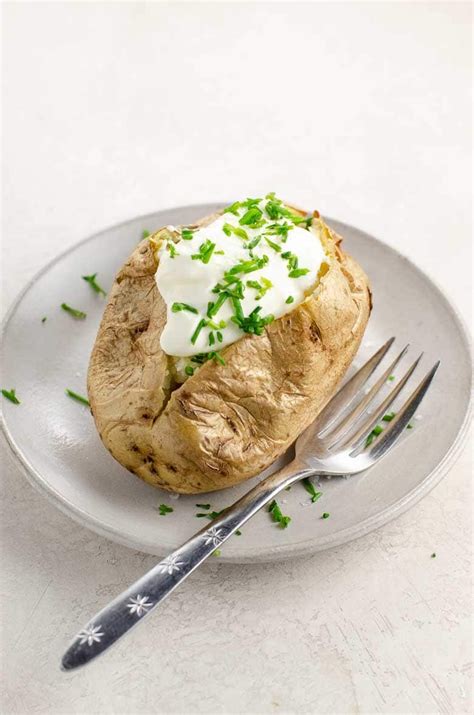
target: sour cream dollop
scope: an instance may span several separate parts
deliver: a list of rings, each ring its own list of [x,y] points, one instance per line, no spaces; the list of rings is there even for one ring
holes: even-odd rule
[[[304,300],[316,283],[320,266],[326,259],[318,228],[296,225],[288,216],[272,217],[266,211],[267,200],[263,199],[251,206],[235,203],[233,212],[227,212],[205,227],[193,232],[184,231],[178,243],[164,242],[158,249],[157,287],[167,306],[167,322],[161,336],[161,348],[170,356],[187,357],[219,350],[240,339],[248,330],[248,322],[237,324],[238,317],[268,321],[279,318],[292,310]],[[209,306],[219,299],[219,285],[222,291],[228,287],[230,293],[240,293],[240,297],[226,297],[215,314],[209,317]],[[253,207],[262,213],[251,226],[245,222],[245,217]],[[276,198],[276,205],[286,209]]]

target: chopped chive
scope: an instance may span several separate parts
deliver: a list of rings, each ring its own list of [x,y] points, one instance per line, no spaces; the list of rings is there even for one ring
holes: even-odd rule
[[[376,425],[372,431],[369,434],[367,438],[365,443],[365,447],[369,446],[374,440],[377,436],[378,436],[383,432],[383,428],[379,425]]]
[[[436,554],[434,551],[431,555],[431,558],[436,558]]]
[[[295,254],[291,254],[289,259],[288,262],[288,269],[291,270],[296,270],[298,267],[298,258]]]
[[[191,337],[191,340],[192,344],[195,344],[200,333],[202,329],[202,328],[206,326],[206,321],[207,320],[201,319],[198,324],[194,332]]]
[[[207,513],[199,513],[195,515],[198,518],[202,518],[204,517],[210,519],[208,520],[213,520],[223,513],[226,509],[223,509],[219,511],[214,511]],[[205,508],[205,509],[210,507],[210,505],[195,505],[201,508]]]
[[[246,241],[248,240],[248,235],[246,231],[242,228],[238,227],[233,227],[232,233],[237,236]]]
[[[309,269],[303,268],[296,268],[298,269],[294,269],[289,272],[289,277],[293,278],[297,278],[305,275],[309,273]]]
[[[394,381],[395,379],[395,375],[391,375],[386,379],[389,381]]]
[[[244,287],[243,283],[238,276],[226,275],[226,285],[222,288],[221,286],[220,288],[229,298],[235,297],[243,300],[244,294]]]
[[[42,323],[45,323],[47,319],[46,315],[45,318],[44,316],[41,320]]]
[[[158,509],[160,515],[165,515],[169,513],[171,513],[175,510],[173,508],[165,504],[160,504]]]
[[[268,511],[271,515],[273,521],[279,524],[280,528],[287,528],[287,527],[291,520],[291,517],[283,515],[279,506],[275,499],[273,500],[268,507]]]
[[[84,405],[89,406],[90,406],[89,400],[87,398],[80,395],[69,389],[64,390],[68,396]]]
[[[212,552],[212,556],[216,557],[220,557],[221,555],[221,550],[219,549],[217,549]]]
[[[379,425],[376,425],[373,430],[369,434],[367,438],[366,437],[365,447],[368,447],[383,431],[383,427]],[[385,414],[381,419],[386,422],[391,422],[397,414],[392,412]],[[413,424],[409,423],[405,429],[413,429]]]
[[[232,204],[224,209],[223,213],[231,213],[237,216],[238,215],[238,211],[241,206],[240,202],[238,201],[237,201]]]
[[[235,533],[236,536],[238,536],[242,535],[242,532],[240,530],[236,530]]]
[[[1,392],[4,397],[14,404],[18,405],[21,404],[18,398],[17,398],[15,389],[5,390],[7,389],[2,389]]]
[[[191,229],[185,228],[184,227],[181,231],[181,235],[182,239],[187,240],[192,240],[194,233]]]
[[[236,275],[242,273],[246,274],[263,268],[269,261],[269,257],[265,255],[259,258],[255,257],[247,261],[243,261],[233,266],[224,275],[224,280],[231,282],[236,281]]]
[[[243,216],[239,220],[239,225],[247,225],[252,226],[258,223],[261,219],[263,214],[261,210],[258,207],[254,206],[247,210]]]
[[[382,433],[383,429],[380,425],[377,425],[368,436],[367,441],[369,444],[378,436]]]
[[[282,224],[276,223],[270,224],[265,228],[265,233],[272,235],[276,235],[280,236],[283,243],[287,241],[289,231],[294,229],[294,225],[291,225],[286,222]]]
[[[191,255],[192,260],[201,260],[204,264],[208,264],[215,248],[215,244],[208,239],[200,245],[198,253]]]
[[[309,478],[306,478],[302,480],[303,485],[306,490],[311,496],[311,500],[314,504],[322,495],[322,492],[318,492],[315,488],[312,482]]]
[[[215,244],[209,241],[206,244],[205,255],[203,255],[201,260],[202,260],[204,264],[208,264],[215,248]]]
[[[223,342],[223,336],[221,332],[219,331],[216,332],[217,339],[219,342]]]
[[[145,228],[142,232],[142,240],[146,239],[147,238],[152,234],[149,233],[151,232],[146,229]]]
[[[193,376],[195,367],[194,369],[191,365],[187,365],[184,370],[185,374],[189,376]]]
[[[207,325],[213,330],[217,330],[226,327],[226,323],[222,320],[218,323],[212,320],[207,320]]]
[[[266,278],[262,276],[260,281],[252,280],[247,281],[246,286],[253,288],[257,291],[256,297],[255,295],[255,300],[259,300],[266,294],[269,289],[273,287],[272,282]]]
[[[222,511],[213,511],[209,513],[206,515],[208,519],[213,520],[218,516],[225,510],[220,510]]]
[[[191,361],[201,365],[205,363],[206,361],[210,359],[209,357],[209,353],[200,353],[191,357]]]
[[[105,291],[96,281],[97,273],[93,273],[95,274],[82,276],[83,280],[84,280],[89,283],[90,287],[98,294],[103,294],[101,295],[106,296],[106,292]]]
[[[275,318],[271,313],[263,318],[259,316],[259,312],[262,310],[262,306],[258,306],[246,317],[236,313],[231,319],[243,332],[257,335],[261,335],[265,326],[272,322]]]
[[[223,232],[228,236],[230,236],[233,234],[241,238],[246,241],[248,240],[248,235],[246,231],[240,227],[236,227],[228,223],[225,223],[222,228]]]
[[[290,304],[294,302],[295,299],[294,298],[291,294],[286,300],[285,302],[286,304]]]
[[[304,223],[306,227],[307,226],[309,221],[311,221],[310,226],[312,222],[313,217],[307,216],[301,216],[294,214],[290,212],[289,211],[288,216],[296,226]]]
[[[177,251],[173,242],[171,241],[167,243],[167,248],[169,252],[170,256],[170,258],[175,258],[175,256],[179,255],[178,251]]]
[[[209,354],[212,355],[212,359],[216,362],[221,363],[219,364],[224,365],[226,364],[224,359],[221,354],[217,351],[213,351]]]
[[[201,365],[210,360],[215,360],[213,361],[218,362],[222,365],[225,365],[225,360],[218,351],[212,351],[207,353],[201,353],[191,357],[191,361]]]
[[[73,308],[67,304],[62,302],[61,307],[61,308],[72,316],[77,319],[84,319],[88,316],[87,315],[86,313],[80,310]]]
[[[209,318],[215,316],[229,296],[227,292],[223,291],[225,292],[220,293],[215,303],[210,303],[208,306],[207,314]]]
[[[280,216],[280,208],[278,203],[274,200],[269,200],[265,206],[265,210],[271,220],[277,220]]]
[[[324,519],[326,519],[330,517],[330,514],[326,512],[324,513],[323,513],[321,518]]]
[[[305,217],[299,216],[284,206],[281,200],[274,197],[269,199],[265,206],[265,210],[269,217],[274,221],[284,217],[290,219],[295,224],[305,223],[308,228],[309,217]]]
[[[212,331],[209,333],[208,340],[210,346],[211,346],[215,344],[215,337],[213,332]]]
[[[184,303],[178,303],[176,302],[172,304],[172,308],[171,309],[173,313],[181,312],[182,311],[186,311],[190,312],[194,314],[198,314],[198,310],[192,306],[188,304]]]
[[[261,278],[262,290],[265,290],[265,292],[271,288],[273,287],[273,286],[272,282],[268,279],[262,276]]]
[[[242,202],[242,206],[248,208],[254,207],[255,206],[259,204],[261,200],[260,198],[247,198],[246,200]]]
[[[247,249],[250,250],[254,248],[259,244],[261,240],[261,236],[257,236],[249,242],[246,246]]]
[[[242,306],[241,302],[239,298],[232,296],[231,301],[233,305],[235,313],[235,317],[239,320],[243,321],[244,319],[244,315]]]
[[[211,505],[209,504],[195,504],[196,507],[207,510],[210,509]]]
[[[274,250],[279,253],[281,252],[281,246],[276,243],[272,241],[267,237],[265,237],[265,240],[270,247]]]

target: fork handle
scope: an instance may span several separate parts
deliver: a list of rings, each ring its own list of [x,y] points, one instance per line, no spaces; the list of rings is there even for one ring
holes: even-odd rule
[[[77,635],[64,655],[62,661],[62,670],[70,670],[85,664],[106,650],[136,625],[141,622],[179,585],[222,544],[258,511],[275,497],[283,489],[302,478],[316,474],[316,470],[307,468],[299,469],[296,463],[292,462],[259,483],[218,517],[212,521],[208,527],[201,530],[160,562],[97,614]]]

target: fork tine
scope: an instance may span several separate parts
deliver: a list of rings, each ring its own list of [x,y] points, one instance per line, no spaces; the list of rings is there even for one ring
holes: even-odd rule
[[[357,404],[340,422],[329,434],[325,433],[325,439],[332,440],[329,449],[343,436],[363,413],[379,391],[386,383],[388,378],[391,374],[398,363],[407,352],[409,345],[407,345],[393,361],[365,396]]]
[[[395,339],[391,337],[340,389],[328,403],[320,413],[311,427],[313,434],[321,435],[332,425],[341,411],[349,405],[369,378],[385,356]]]
[[[369,450],[369,456],[374,459],[377,459],[385,454],[393,445],[403,432],[421,403],[429,387],[440,364],[439,360],[433,367],[417,387],[412,393],[396,416],[389,425],[375,442],[373,447]]]
[[[367,416],[367,418],[360,427],[342,442],[342,444],[337,443],[337,448],[342,450],[351,447],[353,451],[361,446],[370,432],[376,425],[386,412],[408,381],[416,368],[423,354],[422,352],[400,381],[376,409],[373,414]]]

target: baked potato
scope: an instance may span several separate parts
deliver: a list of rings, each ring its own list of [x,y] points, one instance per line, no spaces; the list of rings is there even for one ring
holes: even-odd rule
[[[280,202],[295,223],[306,221],[305,228],[320,242],[325,256],[317,271],[317,279],[296,307],[287,304],[284,315],[261,323],[260,330],[243,332],[239,338],[208,356],[219,358],[197,360],[183,369],[183,357],[166,354],[160,340],[171,313],[158,289],[156,275],[164,243],[173,252],[183,241],[182,228],[166,227],[140,242],[118,274],[106,307],[91,356],[88,374],[88,393],[94,420],[104,445],[125,468],[154,486],[178,493],[198,493],[226,488],[258,474],[280,456],[315,418],[332,395],[359,347],[372,308],[368,279],[357,262],[342,251],[340,237],[325,224],[316,211],[309,219],[305,212]],[[184,230],[190,233],[211,226],[221,214],[206,217]]]

